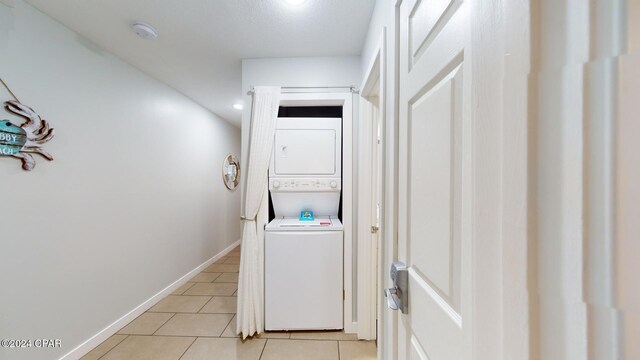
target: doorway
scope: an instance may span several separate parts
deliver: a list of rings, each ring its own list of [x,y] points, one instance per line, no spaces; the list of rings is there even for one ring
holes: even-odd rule
[[[357,271],[358,305],[357,309],[358,321],[358,339],[377,340],[379,332],[379,320],[382,314],[381,268],[382,264],[381,251],[382,237],[381,224],[383,224],[384,164],[383,158],[384,152],[384,146],[383,141],[385,92],[383,71],[384,47],[384,32],[383,32],[364,81],[362,88],[360,102],[360,119],[358,131],[358,156],[360,160],[358,164],[358,224],[357,233],[358,258]]]

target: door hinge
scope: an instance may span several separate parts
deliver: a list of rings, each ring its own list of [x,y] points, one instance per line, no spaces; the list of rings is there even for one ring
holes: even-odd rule
[[[343,288],[343,300],[347,299],[346,298],[345,291]]]
[[[377,226],[371,226],[371,233],[374,234],[378,232],[379,231],[379,227]]]

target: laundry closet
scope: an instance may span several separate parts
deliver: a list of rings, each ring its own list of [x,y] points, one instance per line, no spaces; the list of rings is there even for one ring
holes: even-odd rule
[[[274,137],[274,146],[268,173],[269,205],[269,222],[265,228],[264,257],[264,287],[265,331],[287,330],[337,330],[345,328],[345,229],[343,223],[343,168],[344,106],[286,106],[286,102],[280,106]]]

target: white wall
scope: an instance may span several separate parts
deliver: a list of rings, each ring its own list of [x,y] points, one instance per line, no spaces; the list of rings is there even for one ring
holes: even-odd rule
[[[24,103],[30,105],[56,128],[56,137],[44,147],[57,158],[52,163],[38,157],[35,171],[22,171],[18,159],[0,157],[0,173],[3,189],[0,196],[0,339],[58,338],[62,340],[63,348],[42,350],[30,349],[11,350],[0,348],[0,359],[52,359],[60,357],[228,246],[239,238],[239,191],[227,191],[221,180],[221,164],[226,153],[240,153],[240,131],[182,95],[105,52],[21,1],[16,1],[13,8],[0,4],[0,75]],[[10,100],[8,93],[1,88],[0,101]],[[1,109],[0,118],[18,119]]]
[[[372,58],[375,54],[381,33],[385,27],[387,30],[388,45],[393,45],[395,17],[395,0],[377,0],[370,21],[369,27],[363,47],[361,57],[361,81],[363,81],[369,66]],[[395,58],[393,46],[388,50],[388,58]],[[391,67],[390,71],[393,76],[393,70]]]

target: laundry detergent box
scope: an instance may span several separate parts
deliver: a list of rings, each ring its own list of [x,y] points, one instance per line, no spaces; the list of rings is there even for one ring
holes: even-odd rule
[[[313,212],[311,211],[301,211],[299,220],[302,221],[313,221],[314,219]]]

